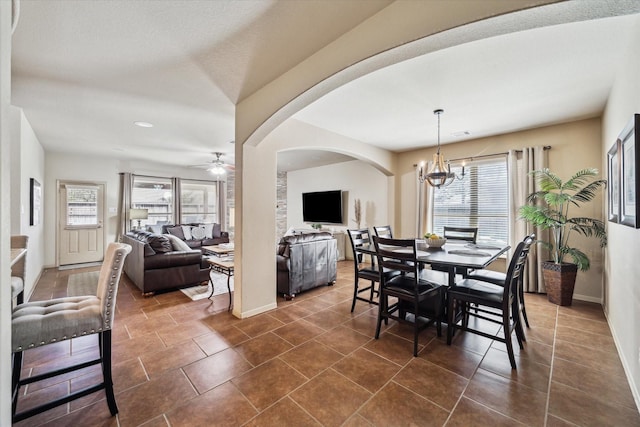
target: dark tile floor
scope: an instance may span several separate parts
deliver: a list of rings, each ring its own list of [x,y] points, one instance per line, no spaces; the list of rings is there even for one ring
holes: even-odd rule
[[[178,290],[144,299],[127,278],[123,278],[118,296],[113,349],[114,379],[119,415],[110,417],[103,393],[99,392],[19,423],[25,426],[214,426],[396,426],[400,425],[467,426],[471,425],[510,426],[640,426],[640,418],[600,305],[575,301],[572,307],[558,307],[547,302],[544,295],[525,295],[530,322],[525,349],[517,352],[518,371],[511,370],[504,344],[470,334],[459,334],[451,347],[430,328],[421,333],[419,358],[412,357],[412,332],[407,326],[389,323],[379,340],[373,339],[377,308],[358,301],[355,313],[350,313],[353,279],[352,263],[340,261],[338,280],[334,287],[323,287],[304,293],[288,303],[279,297],[277,309],[242,321],[227,313],[227,294],[194,303]],[[96,356],[95,336],[29,350],[25,357],[25,369],[34,373],[40,369]],[[21,400],[22,408],[81,387],[101,377],[94,366],[67,377],[29,386]],[[79,271],[46,270],[38,284],[32,300],[65,296],[68,275]]]

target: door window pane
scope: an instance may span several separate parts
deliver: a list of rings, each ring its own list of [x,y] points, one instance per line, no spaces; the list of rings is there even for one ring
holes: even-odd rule
[[[67,217],[66,226],[98,225],[98,188],[93,186],[66,185],[66,189]]]

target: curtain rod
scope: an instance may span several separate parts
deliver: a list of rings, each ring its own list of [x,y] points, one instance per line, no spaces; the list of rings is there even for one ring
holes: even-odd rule
[[[490,157],[494,157],[508,154],[508,152],[503,152],[499,153],[489,154],[474,156],[470,156],[461,158],[453,159],[449,159],[449,162],[463,161],[465,160],[472,161],[478,159]],[[543,150],[550,150],[552,147],[548,145],[543,147]],[[522,150],[513,150],[518,153],[522,153],[524,151]]]

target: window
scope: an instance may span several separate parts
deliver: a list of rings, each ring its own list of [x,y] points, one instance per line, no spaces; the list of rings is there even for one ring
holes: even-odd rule
[[[76,185],[66,185],[66,195],[67,211],[66,226],[98,225],[98,200],[99,190],[96,186]]]
[[[478,227],[478,238],[491,238],[508,242],[509,217],[508,202],[508,183],[506,156],[478,161],[473,161],[465,167],[465,177],[461,180],[456,179],[448,187],[437,189],[433,192],[433,233],[442,234],[444,226]],[[459,176],[462,172],[462,166],[455,167],[450,168]]]
[[[219,222],[218,217],[218,182],[194,181],[182,180],[180,186],[180,195],[181,223],[185,224],[190,223],[208,223]]]
[[[172,180],[169,178],[163,178],[140,176],[133,176],[132,203],[132,208],[148,209],[148,220],[141,220],[141,226],[160,224],[169,224],[173,223],[173,201]]]

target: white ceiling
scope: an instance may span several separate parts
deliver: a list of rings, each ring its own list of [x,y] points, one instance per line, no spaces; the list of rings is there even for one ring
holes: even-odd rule
[[[12,47],[12,103],[23,108],[43,147],[49,151],[69,151],[184,165],[200,164],[212,160],[214,152],[224,152],[226,162],[233,163],[234,115],[235,104],[388,5],[391,1],[277,1],[255,0],[233,1],[187,1],[151,0],[125,1],[22,0]],[[637,14],[544,27],[488,38],[441,50],[381,69],[337,89],[296,114],[295,119],[395,152],[436,144],[435,108],[443,108],[441,142],[452,142],[596,116],[602,112],[634,25],[640,22]],[[332,154],[293,151],[279,156],[280,168],[289,170],[346,159]],[[639,13],[640,1],[616,2],[618,13]],[[134,120],[152,122],[155,127],[147,129],[133,125]],[[570,3],[577,10],[596,3],[579,1]],[[471,135],[459,139],[450,134],[467,130]]]

